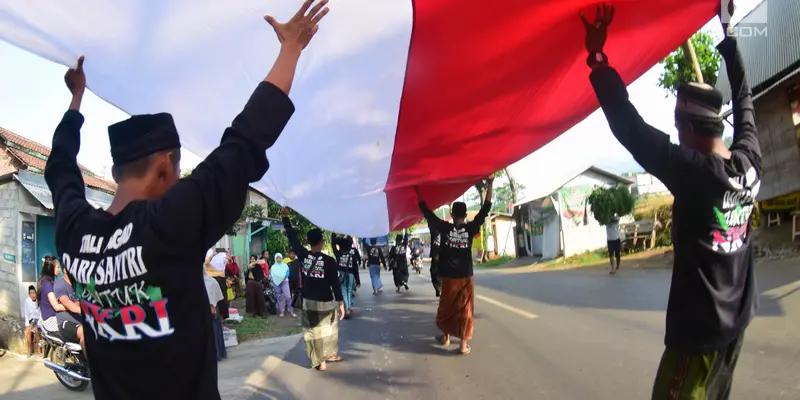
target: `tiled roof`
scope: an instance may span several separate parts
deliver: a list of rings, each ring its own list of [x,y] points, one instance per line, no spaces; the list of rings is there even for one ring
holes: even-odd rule
[[[764,0],[736,26],[745,26],[749,23],[762,20],[765,13],[767,17],[767,22],[764,26],[754,25],[766,30],[764,34],[740,34],[737,41],[747,73],[748,79],[755,95],[765,90],[800,66],[800,0]],[[720,74],[715,87],[722,92],[725,102],[730,101],[730,86],[724,62],[720,65]]]
[[[0,127],[0,136],[16,145],[41,154],[49,157],[50,149],[38,143],[20,136]],[[83,178],[86,186],[106,191],[112,193],[116,192],[116,184],[96,176],[83,166],[79,165],[82,171]],[[15,148],[8,147],[4,150],[12,156],[27,166],[29,166],[43,171],[46,165],[46,161]],[[2,164],[11,164],[7,163],[0,163],[0,175],[4,175],[3,170],[5,168]],[[15,172],[15,169],[9,172]]]

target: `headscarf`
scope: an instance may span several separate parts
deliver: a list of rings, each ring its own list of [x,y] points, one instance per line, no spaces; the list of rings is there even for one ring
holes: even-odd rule
[[[276,253],[274,258],[275,262],[270,270],[270,278],[273,284],[277,286],[281,284],[281,282],[289,276],[289,266],[285,263],[281,254],[280,253]],[[280,257],[280,263],[278,260]]]
[[[226,264],[225,268],[226,272],[226,275],[231,276],[238,276],[239,272],[239,267],[237,263],[236,262],[236,258],[235,256],[231,256],[231,262],[227,264]]]

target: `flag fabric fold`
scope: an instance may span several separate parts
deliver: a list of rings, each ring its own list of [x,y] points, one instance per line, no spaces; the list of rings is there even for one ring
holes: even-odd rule
[[[428,205],[437,206],[453,200],[478,180],[532,153],[589,115],[598,106],[588,79],[581,11],[592,17],[598,0],[511,0],[495,3],[475,0],[330,0],[330,12],[301,60],[291,94],[298,110],[275,146],[267,151],[271,167],[266,176],[253,186],[277,201],[291,207],[326,229],[366,237],[380,236],[421,220],[414,187],[419,186]],[[0,39],[59,64],[71,65],[83,54],[90,90],[129,114],[172,112],[185,147],[203,157],[218,144],[222,133],[271,66],[280,46],[262,16],[268,13],[283,21],[294,13],[300,1],[240,0],[233,2],[202,0],[143,1],[139,0],[61,0],[57,2],[5,0],[0,5]],[[720,0],[619,0],[605,52],[626,83],[631,83],[694,33],[716,14]],[[531,174],[548,174],[544,171],[527,171]]]

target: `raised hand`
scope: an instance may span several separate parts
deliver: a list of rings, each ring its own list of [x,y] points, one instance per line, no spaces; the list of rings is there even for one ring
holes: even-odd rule
[[[493,175],[491,175],[486,178],[486,180],[488,185],[491,185],[495,179],[495,176]]]
[[[80,56],[77,61],[77,67],[68,69],[64,77],[66,85],[70,91],[73,95],[80,94],[81,96],[84,92],[86,87],[86,79],[83,68],[84,56]]]
[[[615,8],[606,4],[598,5],[594,22],[589,22],[585,15],[581,12],[581,18],[584,24],[586,31],[585,45],[588,52],[602,52],[604,46],[607,38],[607,29],[613,19]]]
[[[272,26],[281,44],[297,46],[302,50],[307,46],[319,28],[318,23],[330,11],[326,6],[329,0],[320,0],[312,9],[311,6],[316,0],[306,0],[296,14],[288,21],[284,23],[280,23],[273,17],[268,15],[263,18]]]
[[[730,20],[734,13],[736,8],[733,0],[727,0],[726,10],[722,9],[723,5],[720,3],[719,15],[723,30],[724,34],[728,37],[729,31]]]

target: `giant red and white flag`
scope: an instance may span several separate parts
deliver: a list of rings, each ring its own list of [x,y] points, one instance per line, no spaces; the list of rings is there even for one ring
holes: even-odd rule
[[[589,82],[580,11],[592,17],[598,0],[330,0],[330,12],[315,39],[303,55],[291,96],[298,110],[274,147],[267,152],[272,168],[254,187],[327,229],[362,236],[378,236],[420,220],[413,187],[419,185],[428,204],[434,207],[453,200],[479,179],[530,154],[589,115],[598,105]],[[84,53],[90,90],[130,114],[167,111],[174,115],[185,147],[202,156],[211,152],[258,82],[266,75],[278,51],[278,41],[262,16],[268,13],[283,21],[301,5],[299,0],[57,0],[1,0],[0,5],[0,39],[66,66]],[[720,0],[618,0],[606,50],[611,62],[629,84],[705,24],[718,10]],[[528,171],[532,174],[545,174],[549,171]]]

